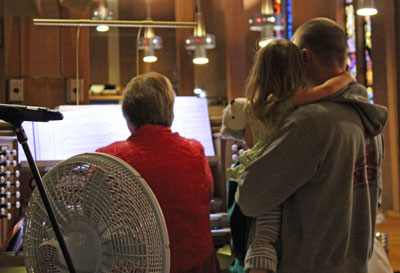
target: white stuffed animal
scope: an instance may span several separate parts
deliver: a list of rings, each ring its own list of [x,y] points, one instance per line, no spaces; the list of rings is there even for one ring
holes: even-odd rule
[[[226,137],[232,137],[240,140],[244,140],[245,134],[245,130],[247,122],[247,117],[246,110],[248,102],[247,98],[236,98],[231,101],[224,109],[222,113],[222,119],[221,134]]]

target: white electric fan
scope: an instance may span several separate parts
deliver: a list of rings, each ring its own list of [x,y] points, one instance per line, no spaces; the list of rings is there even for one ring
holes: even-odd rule
[[[158,202],[150,188],[138,172],[125,162],[113,156],[101,153],[88,153],[75,156],[58,164],[43,177],[43,183],[53,207],[54,213],[73,263],[75,270],[80,273],[115,272],[169,272],[170,255],[168,235],[164,218]],[[68,271],[67,267],[41,198],[36,188],[31,197],[25,214],[23,238],[23,247],[27,272],[63,273]]]

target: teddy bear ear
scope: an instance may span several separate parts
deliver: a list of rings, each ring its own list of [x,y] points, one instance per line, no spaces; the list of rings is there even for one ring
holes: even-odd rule
[[[234,102],[235,104],[235,99],[233,99],[230,103],[231,106]]]

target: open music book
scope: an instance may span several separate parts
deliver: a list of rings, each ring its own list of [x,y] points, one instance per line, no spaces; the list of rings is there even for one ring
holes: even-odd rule
[[[60,121],[40,122],[25,122],[22,124],[28,138],[28,144],[33,155],[36,161],[53,161],[64,160],[75,155],[88,152],[93,152],[98,148],[105,146],[113,142],[127,139],[130,135],[127,125],[122,113],[121,105],[82,105],[78,106],[70,105],[60,106],[59,111],[63,113],[64,119]],[[208,111],[207,99],[195,97],[176,97],[174,107],[174,119],[171,128],[172,132],[177,132],[184,137],[198,140],[204,146],[206,156],[214,156],[215,154]],[[26,161],[25,155],[20,145],[19,161]]]

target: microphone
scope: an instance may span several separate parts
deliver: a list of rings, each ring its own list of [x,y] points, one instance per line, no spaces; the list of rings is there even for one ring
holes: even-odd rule
[[[0,119],[10,123],[14,125],[16,124],[20,124],[24,121],[30,121],[47,122],[51,120],[63,120],[63,115],[58,111],[54,110],[44,107],[39,107],[19,105],[9,104],[0,104]]]

